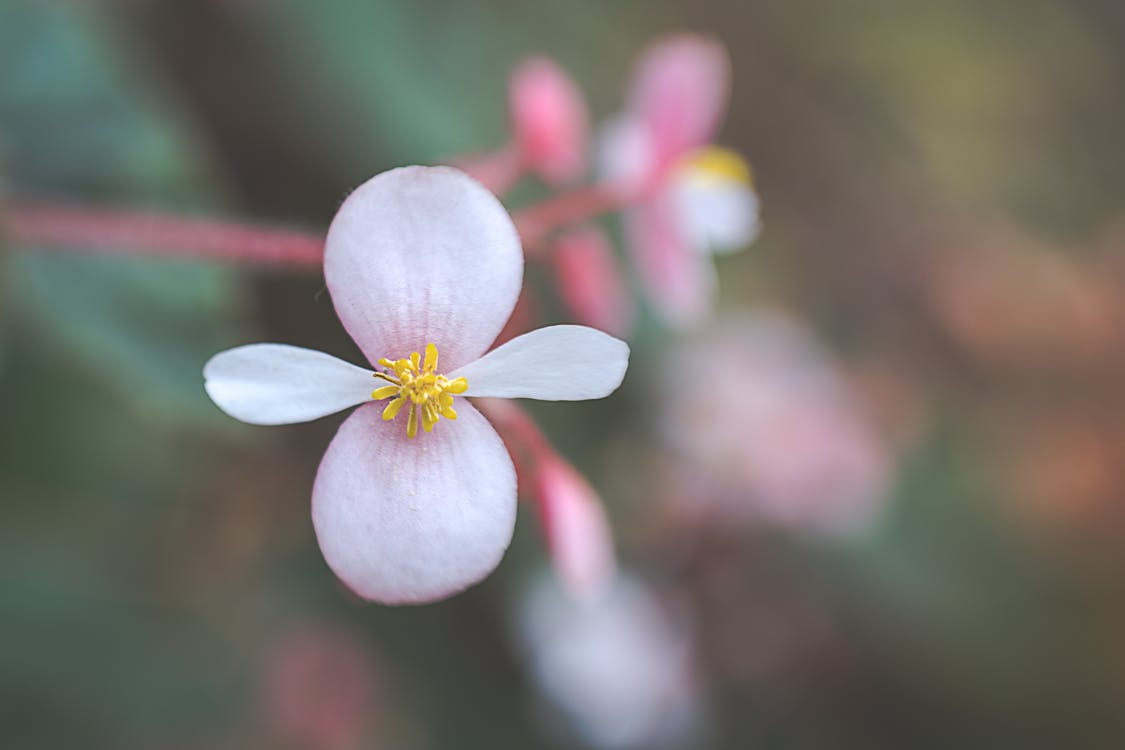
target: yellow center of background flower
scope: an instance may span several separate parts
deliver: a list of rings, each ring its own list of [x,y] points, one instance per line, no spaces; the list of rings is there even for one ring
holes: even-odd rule
[[[413,352],[408,359],[390,360],[384,357],[377,362],[388,370],[374,373],[374,377],[384,380],[391,384],[376,389],[371,393],[374,400],[393,398],[381,414],[384,421],[393,420],[408,403],[407,438],[416,437],[419,415],[424,430],[429,433],[441,417],[456,419],[457,415],[453,407],[453,395],[464,393],[467,388],[467,380],[463,377],[450,380],[437,372],[438,354],[436,345],[431,343],[426,346],[424,362],[418,352]]]
[[[735,181],[751,188],[753,184],[753,173],[747,162],[737,153],[729,149],[713,146],[690,153],[680,161],[679,166],[690,178],[705,182],[714,182]]]

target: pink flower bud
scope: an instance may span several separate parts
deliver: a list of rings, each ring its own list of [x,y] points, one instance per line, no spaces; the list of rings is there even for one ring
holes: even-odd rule
[[[509,89],[509,105],[514,137],[526,165],[549,183],[560,184],[574,181],[581,177],[585,166],[588,118],[585,102],[576,84],[558,64],[545,57],[532,57],[521,63],[511,77]]]
[[[609,524],[601,501],[582,475],[557,455],[541,456],[536,477],[535,492],[556,575],[571,595],[583,600],[598,598],[606,589],[616,574],[616,564]]]
[[[630,332],[633,322],[633,310],[631,300],[619,272],[610,241],[601,229],[592,227],[581,227],[558,238],[551,254],[560,295],[577,322],[597,328],[623,338]]]

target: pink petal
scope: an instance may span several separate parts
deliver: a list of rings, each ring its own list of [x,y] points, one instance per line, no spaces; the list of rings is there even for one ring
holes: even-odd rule
[[[414,440],[406,438],[404,416],[386,423],[381,418],[382,402],[362,406],[344,421],[322,460],[313,490],[312,517],[320,547],[329,566],[358,595],[387,604],[426,603],[455,594],[487,576],[498,564],[512,537],[516,510],[516,481],[513,466],[500,438],[484,417],[468,401],[457,399],[458,420],[442,420],[430,433],[421,432]]]
[[[560,294],[576,321],[621,337],[627,336],[632,327],[633,317],[632,300],[621,278],[610,242],[603,230],[592,227],[583,227],[561,236],[556,242],[551,254]]]
[[[576,470],[558,458],[546,458],[540,465],[537,477],[536,490],[553,564],[556,574],[571,594],[579,599],[595,599],[607,589],[617,571],[611,532],[604,507],[594,490]]]
[[[544,57],[534,57],[523,61],[513,74],[509,88],[509,104],[514,136],[527,164],[549,183],[558,184],[575,181],[582,176],[585,164],[588,118],[585,102],[579,89],[569,75],[556,62]]]
[[[664,194],[625,213],[625,227],[628,245],[635,268],[653,306],[668,323],[680,328],[692,327],[706,317],[712,309],[717,289],[714,269],[709,258],[697,252],[689,245],[678,220],[677,213],[668,195]]]
[[[661,167],[666,167],[686,152],[700,147],[713,139],[725,112],[729,90],[729,58],[721,43],[708,37],[688,34],[665,38],[650,45],[641,57],[629,93],[629,110],[646,122],[651,130],[656,157]]]
[[[327,284],[340,320],[372,363],[381,357],[402,358],[435,342],[446,371],[479,357],[499,333],[514,306],[522,283],[523,256],[516,230],[504,208],[490,192],[457,169],[412,166],[381,173],[359,187],[347,198],[330,226],[326,242],[324,270]]]

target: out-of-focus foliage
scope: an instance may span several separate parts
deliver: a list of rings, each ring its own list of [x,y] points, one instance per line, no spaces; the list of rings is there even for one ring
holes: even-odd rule
[[[701,731],[686,743],[712,747],[1116,747],[1124,741],[1125,659],[1118,644],[1125,620],[1125,432],[1122,251],[1125,240],[1125,13],[1111,0],[774,2],[438,2],[255,0],[96,3],[7,0],[0,4],[0,178],[7,193],[324,225],[349,188],[384,168],[496,147],[505,140],[505,79],[520,56],[546,51],[586,88],[596,120],[618,110],[631,59],[651,35],[688,28],[718,35],[731,50],[735,87],[723,140],[750,157],[763,206],[763,238],[747,253],[718,260],[724,309],[780,307],[823,337],[846,388],[897,466],[889,500],[866,533],[833,537],[754,522],[695,525],[674,512],[666,468],[683,459],[668,439],[654,375],[674,340],[650,318],[642,321],[628,386],[608,403],[538,407],[535,417],[605,497],[626,566],[691,623]],[[481,587],[432,608],[390,609],[360,604],[337,584],[318,555],[308,519],[308,489],[337,418],[279,432],[234,429],[204,398],[199,371],[211,352],[262,337],[316,346],[356,360],[317,278],[7,247],[0,259],[0,630],[0,745],[16,747],[572,747],[591,735],[548,716],[514,630],[528,572],[545,564],[542,544],[526,512],[501,571]],[[318,681],[356,703],[303,700]],[[737,398],[738,374],[714,373],[721,396]],[[515,194],[517,206],[538,194],[533,186]],[[278,715],[294,704],[320,712]]]
[[[19,252],[1,258],[6,290],[0,433],[0,488],[5,516],[0,547],[5,643],[0,660],[5,745],[48,746],[115,744],[141,734],[191,726],[191,716],[216,712],[232,679],[214,642],[152,626],[164,618],[176,619],[156,578],[170,514],[213,481],[200,468],[214,465],[198,431],[206,414],[198,377],[198,361],[222,341],[234,321],[230,282],[227,273],[213,268]],[[137,71],[131,71],[110,28],[89,8],[52,3],[10,2],[0,5],[0,137],[4,180],[9,191],[84,197],[94,202],[130,201],[186,207],[210,202],[200,155],[171,117],[154,105]]]

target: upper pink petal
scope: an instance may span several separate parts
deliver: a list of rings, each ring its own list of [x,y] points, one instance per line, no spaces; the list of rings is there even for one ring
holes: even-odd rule
[[[478,358],[497,336],[514,307],[522,283],[523,257],[518,235],[505,209],[487,189],[455,168],[411,166],[385,172],[364,183],[347,198],[328,229],[325,252],[325,279],[341,322],[372,363],[382,357],[403,358],[433,342],[438,347],[443,368],[450,369]]]
[[[319,544],[329,566],[354,591],[365,598],[389,604],[424,603],[447,597],[481,580],[497,566],[512,537],[516,511],[516,482],[514,468],[501,439],[485,418],[466,401],[458,398],[456,421],[441,420],[432,431],[408,440],[405,434],[404,415],[389,423],[381,420],[382,403],[363,405],[344,421],[321,462],[313,489],[312,516]]]
[[[716,273],[709,257],[695,251],[686,238],[668,194],[663,193],[625,213],[625,229],[633,264],[653,306],[668,323],[681,328],[689,327],[699,322],[711,312],[717,291]]]
[[[584,99],[578,87],[571,78],[556,62],[544,57],[533,57],[522,62],[513,73],[509,88],[509,104],[514,135],[526,163],[546,181],[556,184],[573,181],[581,177],[585,164],[586,144],[588,136],[588,115]]]
[[[650,45],[641,56],[629,93],[629,108],[632,113],[646,122],[651,132],[656,163],[665,168],[683,154],[706,144],[714,138],[726,108],[729,91],[729,58],[724,47],[716,40],[701,35],[685,34],[665,38]]]

